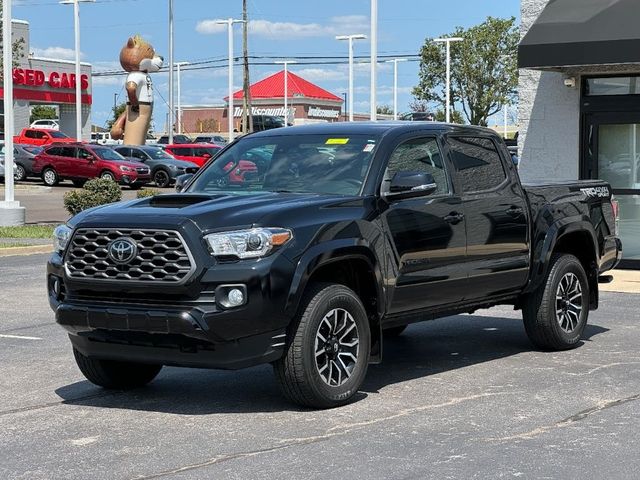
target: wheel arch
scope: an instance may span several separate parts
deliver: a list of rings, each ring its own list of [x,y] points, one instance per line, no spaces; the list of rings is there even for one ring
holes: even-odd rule
[[[533,246],[534,256],[532,267],[532,277],[526,291],[530,292],[536,289],[544,282],[549,270],[552,256],[558,253],[564,253],[574,255],[581,263],[587,275],[590,289],[590,309],[596,309],[598,305],[598,263],[599,251],[596,233],[594,228],[590,221],[580,218],[567,218],[554,223],[548,230],[543,240]]]
[[[321,282],[337,283],[346,286],[354,291],[362,302],[368,315],[371,334],[371,346],[370,363],[380,363],[382,354],[382,339],[381,320],[385,312],[384,291],[380,263],[370,248],[362,244],[365,240],[357,240],[338,240],[317,245],[305,253],[297,263],[293,281],[291,285],[285,309],[288,314],[292,316],[298,311],[304,293],[312,283]]]

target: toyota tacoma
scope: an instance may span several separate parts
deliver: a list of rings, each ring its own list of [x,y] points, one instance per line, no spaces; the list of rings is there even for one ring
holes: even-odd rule
[[[621,243],[617,236],[617,207],[607,183],[595,180],[523,185],[503,140],[488,129],[425,122],[371,123],[362,122],[304,126],[258,132],[234,141],[195,175],[180,177],[175,193],[97,207],[78,214],[56,230],[47,275],[49,301],[59,324],[68,331],[76,362],[88,380],[105,388],[134,388],[150,382],[164,365],[229,369],[272,363],[283,394],[296,403],[321,409],[347,403],[362,385],[369,363],[381,362],[384,337],[400,334],[408,324],[504,304],[522,310],[525,331],[535,347],[545,350],[567,350],[580,344],[590,310],[598,308],[598,283],[612,280],[606,273],[621,259]],[[253,161],[256,171],[231,181],[229,164]]]

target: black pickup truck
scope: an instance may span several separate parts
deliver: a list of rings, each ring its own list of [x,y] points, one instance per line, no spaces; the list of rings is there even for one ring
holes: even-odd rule
[[[178,192],[86,210],[55,230],[55,252],[49,262],[47,276],[49,300],[59,324],[69,332],[75,358],[82,373],[92,382],[106,388],[130,388],[149,383],[164,365],[233,369],[271,362],[283,393],[294,402],[313,407],[333,407],[349,401],[361,386],[369,363],[381,362],[384,336],[397,335],[411,323],[508,303],[522,310],[526,332],[535,346],[549,351],[578,346],[590,311],[598,307],[598,283],[612,278],[602,274],[615,266],[621,257],[621,244],[616,235],[617,210],[609,185],[600,181],[579,181],[523,186],[503,141],[489,129],[432,123],[337,123],[272,130],[249,135],[232,143],[194,176],[180,178]],[[241,160],[255,163],[256,171],[231,181],[229,177]]]

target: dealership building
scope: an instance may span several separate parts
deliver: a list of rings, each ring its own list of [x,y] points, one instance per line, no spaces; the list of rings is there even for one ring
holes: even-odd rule
[[[288,123],[297,124],[337,121],[341,120],[343,99],[291,72],[287,71],[287,91],[288,113],[284,107],[284,71],[281,71],[251,85],[250,90],[253,115],[268,115],[288,118]],[[182,107],[182,130],[188,134],[228,132],[228,98],[224,98],[224,104],[203,106],[196,105]],[[234,105],[233,114],[235,129],[240,130],[243,111],[242,104],[243,90],[233,93]]]
[[[76,137],[75,94],[75,63],[70,61],[32,56],[29,35],[29,23],[24,21],[12,20],[13,41],[22,40],[22,52],[24,56],[19,60],[13,70],[14,120],[15,131],[14,135],[19,133],[22,128],[28,127],[31,107],[38,105],[44,105],[56,107],[59,118],[60,131],[72,137]],[[91,87],[91,65],[87,63],[81,63],[82,132],[84,140],[89,140],[91,131],[90,118],[92,100]],[[4,131],[4,106],[0,101],[0,118],[2,130],[5,134],[9,133]],[[5,94],[0,87],[0,99]]]
[[[538,181],[600,178],[610,183],[620,206],[620,233],[623,243],[623,267],[640,268],[640,27],[640,0],[521,0],[522,34],[518,58],[520,70],[519,85],[519,123],[520,174],[525,181]]]

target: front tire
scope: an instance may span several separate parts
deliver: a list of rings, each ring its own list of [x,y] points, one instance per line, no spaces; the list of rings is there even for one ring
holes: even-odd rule
[[[157,376],[163,365],[152,365],[129,362],[125,362],[110,360],[103,360],[91,358],[84,355],[74,348],[73,351],[76,362],[80,370],[87,379],[92,383],[107,389],[129,389],[143,386],[150,382]]]
[[[110,180],[114,182],[116,182],[116,180],[114,174],[108,171],[105,171],[100,174],[100,178],[104,180]]]
[[[289,328],[286,352],[282,358],[273,363],[278,382],[283,393],[290,401],[304,406],[318,408],[331,408],[347,404],[358,391],[366,375],[370,350],[370,332],[367,314],[360,300],[352,290],[342,285],[330,284],[319,284],[313,286],[302,302],[300,312]]]
[[[171,178],[167,171],[162,169],[158,169],[154,174],[153,178],[154,182],[158,188],[164,188],[169,187],[171,182]]]
[[[578,346],[587,323],[589,310],[589,283],[583,266],[575,256],[568,254],[555,254],[552,258],[549,272],[543,285],[525,298],[523,308],[523,319],[526,332],[532,343],[540,349],[556,351],[574,348]]]

